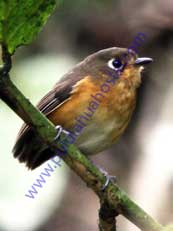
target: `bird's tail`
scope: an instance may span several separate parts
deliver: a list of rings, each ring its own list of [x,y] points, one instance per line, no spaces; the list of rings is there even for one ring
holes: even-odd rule
[[[46,161],[52,157],[56,155],[55,154],[52,150],[45,146],[39,137],[35,133],[33,128],[29,127],[26,125],[24,125],[19,133],[16,143],[14,146],[13,150],[14,156],[16,159],[17,157],[20,162],[25,162],[29,169],[34,169],[39,166]]]

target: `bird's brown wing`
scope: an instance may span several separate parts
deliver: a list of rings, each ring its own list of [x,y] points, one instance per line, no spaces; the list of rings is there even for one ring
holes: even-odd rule
[[[68,73],[62,77],[62,79],[57,83],[56,84],[53,89],[46,94],[40,101],[37,105],[37,107],[41,112],[47,116],[50,113],[54,110],[64,101],[69,97],[72,90],[73,86],[85,76],[84,70],[76,68],[75,68],[69,73]],[[20,130],[17,137],[17,141],[21,136],[29,127],[28,125],[24,124],[23,125]]]
[[[50,113],[58,107],[58,105],[68,98],[72,89],[72,87],[70,86],[65,86],[65,85],[60,83],[59,85],[57,84],[54,89],[53,89],[44,96],[37,105],[37,107],[41,112],[47,116]],[[17,140],[18,141],[24,132],[28,132],[26,131],[31,127],[24,123],[21,128],[18,135]],[[13,151],[15,149],[14,147]]]
[[[39,102],[37,106],[39,110],[47,116],[50,113],[57,108],[58,105],[64,101],[70,96],[70,92],[72,91],[72,86],[68,84],[68,85],[64,83],[60,83],[55,86],[53,90],[52,90],[42,98],[40,102]]]
[[[24,124],[19,132],[16,143],[14,146],[13,151],[14,157],[19,159],[20,162],[26,162],[26,164],[29,168],[33,169],[35,168],[53,156],[53,153],[48,149],[43,148],[43,144],[41,143],[41,139],[35,134],[34,130],[31,126]],[[70,74],[68,74],[58,83],[55,86],[49,93],[44,96],[38,104],[37,107],[41,112],[47,116],[48,114],[54,110],[64,101],[69,97],[73,87],[76,83],[84,77],[81,72],[75,72],[75,76],[74,77],[74,72],[70,72]],[[44,151],[44,155],[42,155],[43,153]]]

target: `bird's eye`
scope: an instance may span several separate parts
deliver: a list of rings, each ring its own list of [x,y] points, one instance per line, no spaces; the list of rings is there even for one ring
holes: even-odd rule
[[[108,63],[108,65],[111,69],[120,70],[123,68],[123,64],[120,59],[111,59]]]

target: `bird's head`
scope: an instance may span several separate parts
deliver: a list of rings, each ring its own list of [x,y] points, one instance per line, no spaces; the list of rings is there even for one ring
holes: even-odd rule
[[[144,64],[145,65],[152,62],[152,59],[147,57],[139,58],[137,54],[132,50],[131,50],[124,48],[120,48],[115,47],[111,48],[105,49],[88,56],[83,62],[85,70],[90,74],[96,78],[101,78],[99,77],[105,78],[106,74],[108,76],[116,77],[114,78],[118,81],[124,80],[122,81],[130,81],[135,88],[139,86],[141,82],[141,72],[144,68]]]

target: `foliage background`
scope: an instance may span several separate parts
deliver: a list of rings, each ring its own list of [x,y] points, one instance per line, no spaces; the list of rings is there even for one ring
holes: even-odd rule
[[[35,103],[44,95],[63,74],[87,55],[100,49],[115,46],[125,47],[129,46],[138,32],[144,32],[147,36],[147,42],[140,48],[139,55],[153,57],[155,61],[145,72],[142,86],[139,91],[137,110],[127,131],[120,141],[109,150],[92,158],[96,163],[104,168],[110,173],[117,176],[119,184],[144,208],[163,223],[173,222],[173,161],[172,145],[173,123],[173,73],[172,69],[173,63],[173,1],[150,0],[142,1],[132,0],[112,1],[87,1],[77,0],[75,1],[61,1],[57,9],[35,41],[30,46],[19,48],[13,59],[14,67],[12,75],[13,79],[29,99]],[[1,164],[0,173],[0,209],[1,213],[0,220],[0,230],[13,231],[17,230],[42,231],[63,231],[74,230],[93,231],[97,230],[97,211],[99,204],[95,196],[81,181],[78,177],[64,166],[58,169],[47,181],[34,200],[25,197],[24,195],[38,176],[43,166],[31,173],[22,165],[17,162],[12,156],[11,150],[22,121],[0,101],[0,160]],[[134,231],[138,229],[122,219],[118,224],[119,229]]]

